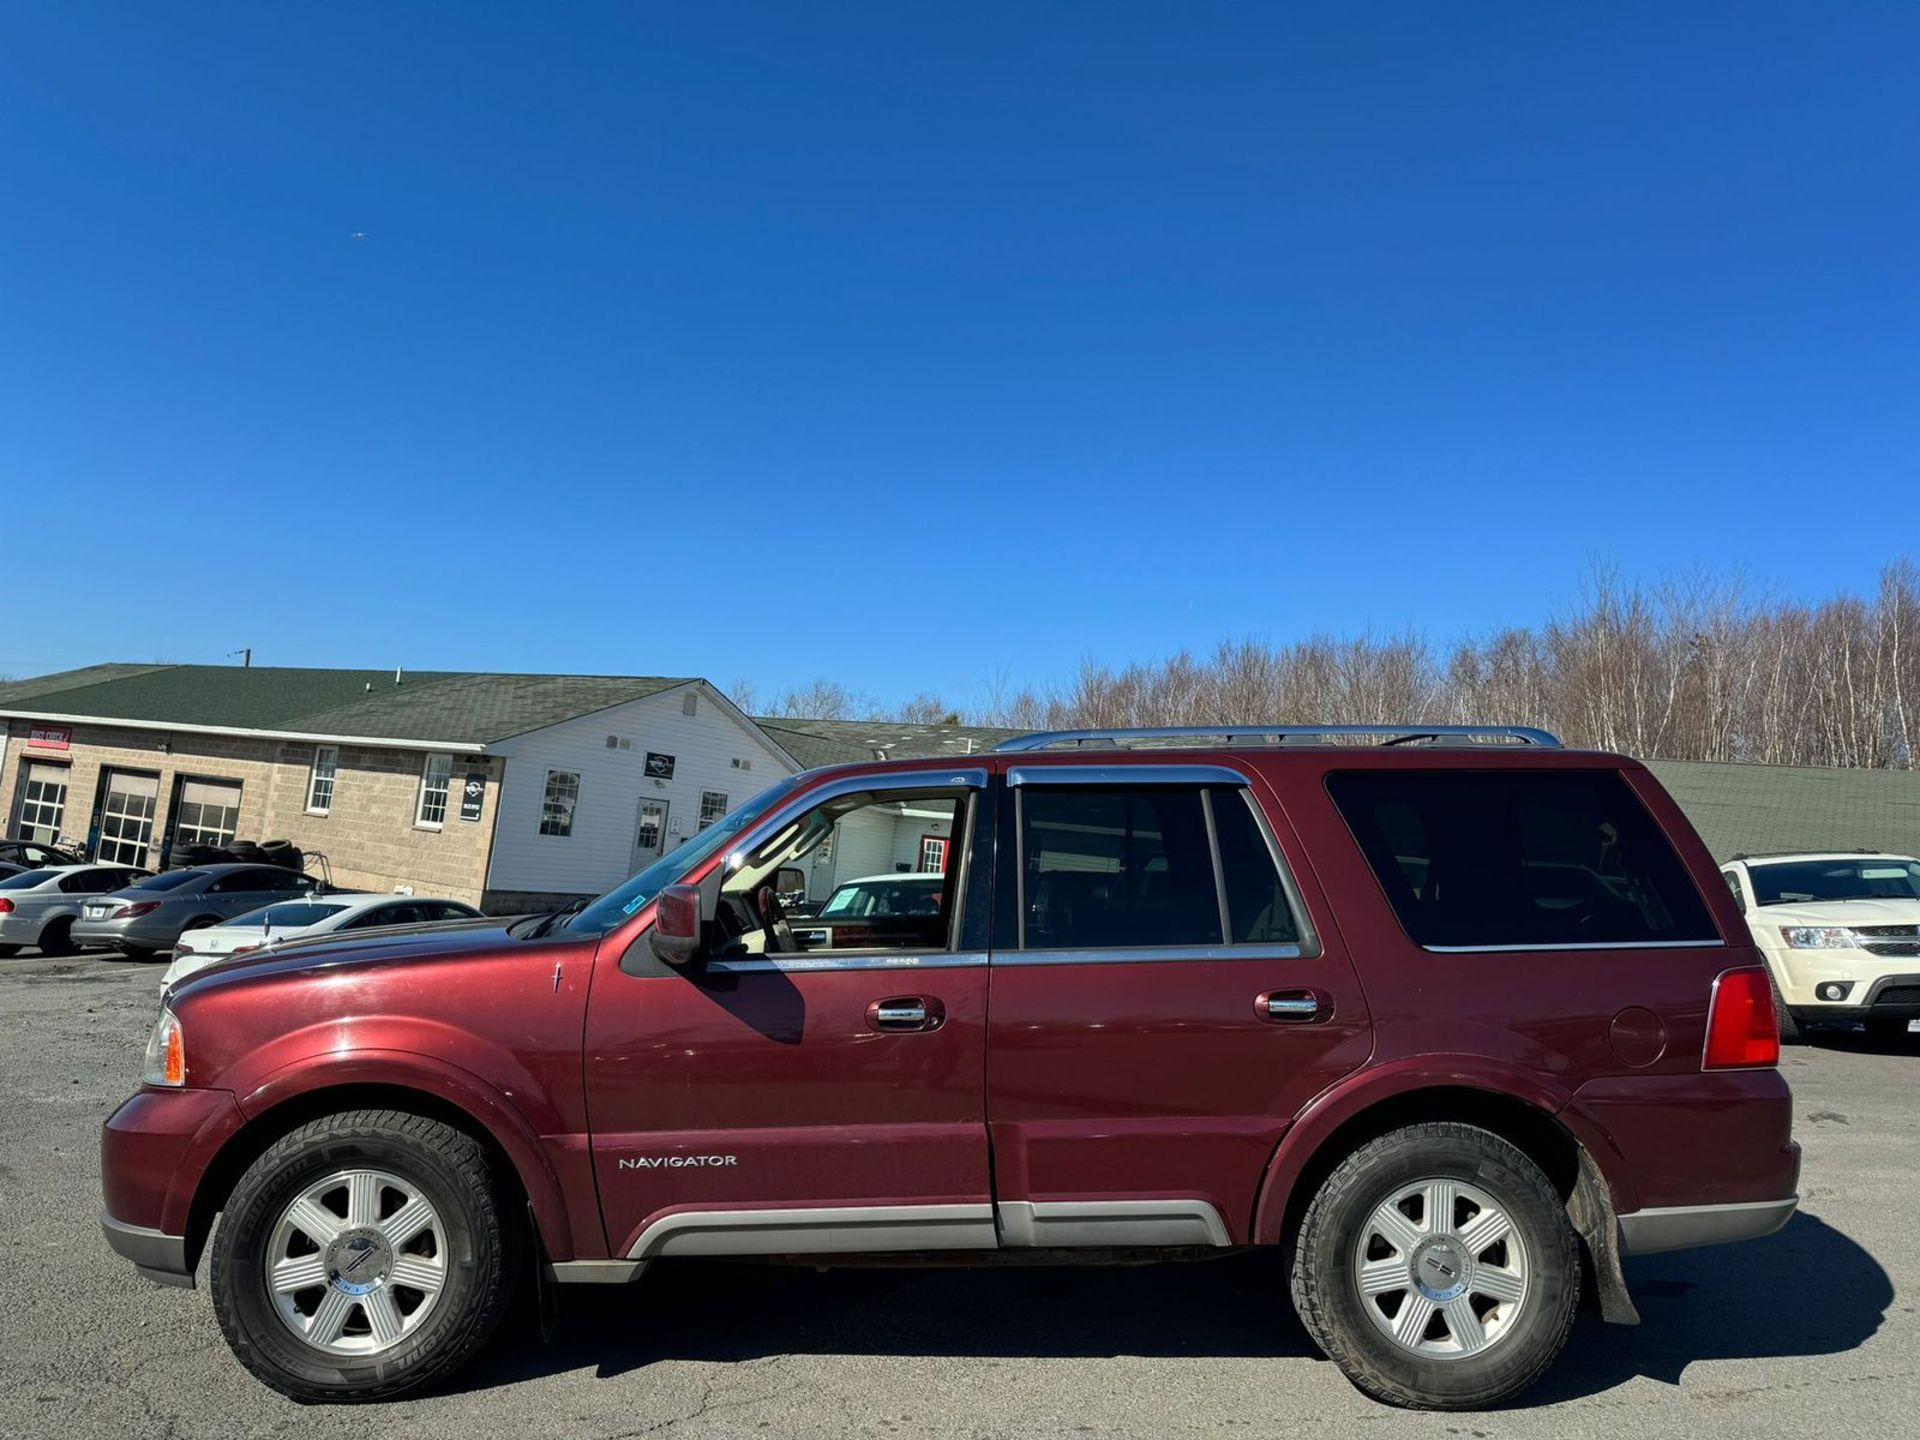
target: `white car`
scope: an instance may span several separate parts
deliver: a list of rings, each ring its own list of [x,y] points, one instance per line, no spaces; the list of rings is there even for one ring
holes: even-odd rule
[[[289,900],[265,906],[215,926],[188,931],[175,944],[172,961],[161,980],[164,986],[231,956],[273,947],[288,941],[344,932],[353,933],[380,927],[427,924],[484,918],[473,906],[450,899],[382,894],[341,894]]]
[[[1868,851],[1738,856],[1721,870],[1774,977],[1783,1039],[1797,1040],[1810,1028],[1861,1023],[1874,1038],[1920,1037],[1920,860]]]

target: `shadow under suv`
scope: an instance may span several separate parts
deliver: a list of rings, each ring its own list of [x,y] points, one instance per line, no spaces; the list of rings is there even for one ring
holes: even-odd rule
[[[305,1400],[378,1399],[446,1375],[487,1339],[519,1279],[628,1284],[657,1258],[690,1255],[807,1262],[1110,1263],[1279,1247],[1305,1328],[1361,1389],[1393,1404],[1484,1407],[1523,1391],[1561,1351],[1587,1285],[1607,1320],[1634,1319],[1620,1256],[1769,1234],[1792,1215],[1799,1163],[1766,973],[1714,864],[1672,801],[1637,761],[1565,750],[1540,732],[1501,727],[1345,727],[1036,735],[964,759],[864,763],[791,776],[583,910],[483,927],[312,944],[214,967],[173,988],[152,1034],[141,1090],[106,1122],[102,1152],[108,1240],[152,1279],[191,1286],[204,1253],[220,1323],[240,1360],[270,1386]],[[822,946],[780,908],[797,863],[874,817],[936,820],[950,837],[941,904],[922,916],[836,924]]]

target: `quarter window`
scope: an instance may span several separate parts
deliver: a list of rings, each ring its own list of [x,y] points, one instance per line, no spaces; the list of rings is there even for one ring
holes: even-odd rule
[[[703,830],[726,814],[728,809],[728,797],[725,792],[701,791],[698,821],[699,829]]]
[[[580,777],[576,772],[548,771],[538,832],[543,835],[565,837],[571,835],[580,786]]]
[[[1057,789],[1021,788],[1022,946],[1029,949],[1078,949],[1219,945],[1223,937],[1220,891],[1216,881],[1202,793],[1193,789],[1150,787],[1111,790],[1074,786]]]
[[[320,746],[316,748],[310,776],[306,806],[307,812],[322,815],[329,813],[333,796],[339,754],[338,747]]]
[[[427,756],[424,762],[417,806],[416,826],[438,829],[443,824],[447,812],[452,762],[450,754],[434,753]]]
[[[1302,930],[1263,829],[1245,792],[1222,790],[1209,791],[1227,909],[1230,939],[1235,942],[1300,943]]]
[[[1441,949],[1522,949],[1670,943],[1714,944],[1721,939],[1683,863],[1623,777],[1612,771],[1452,771],[1374,770],[1329,775],[1328,788],[1408,935],[1419,945]]]

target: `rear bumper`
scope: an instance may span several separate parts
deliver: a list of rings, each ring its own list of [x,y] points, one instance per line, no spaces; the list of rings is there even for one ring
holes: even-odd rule
[[[1653,1209],[1618,1216],[1623,1255],[1643,1255],[1765,1237],[1784,1227],[1797,1209],[1797,1195],[1780,1200]]]
[[[75,944],[85,947],[127,948],[159,950],[171,948],[180,934],[178,925],[168,920],[156,925],[142,923],[146,917],[134,921],[76,920],[71,927],[71,937]]]
[[[132,1262],[143,1277],[158,1284],[194,1288],[195,1280],[187,1258],[187,1243],[185,1235],[169,1235],[159,1230],[127,1224],[103,1212],[100,1221],[107,1242],[115,1252]]]

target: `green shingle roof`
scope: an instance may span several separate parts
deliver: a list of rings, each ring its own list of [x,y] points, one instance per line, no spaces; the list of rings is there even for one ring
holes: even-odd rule
[[[1864,848],[1920,855],[1920,771],[1814,768],[1700,762],[1648,761],[1648,767],[1676,799],[1718,861],[1743,853],[1839,850]]]
[[[806,767],[879,759],[945,758],[983,752],[1002,740],[1026,732],[994,727],[916,724],[884,721],[816,720],[757,716],[754,723]]]
[[[397,685],[394,671],[188,665],[150,666],[104,665],[0,685],[0,712],[29,716],[61,716],[329,736],[484,745],[689,683],[683,678],[504,674],[461,672],[403,672]]]

